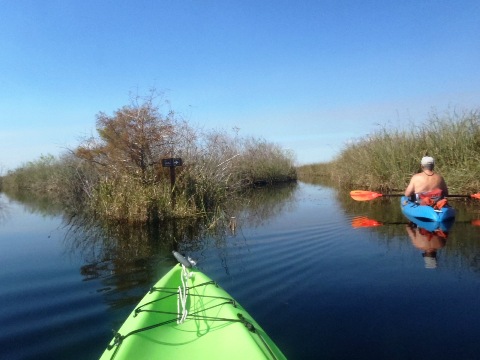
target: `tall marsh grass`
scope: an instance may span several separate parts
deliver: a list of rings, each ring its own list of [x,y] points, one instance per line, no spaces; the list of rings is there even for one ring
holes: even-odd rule
[[[463,114],[449,113],[444,115],[432,114],[423,125],[418,126],[412,125],[407,129],[391,129],[383,128],[348,145],[341,152],[333,161],[325,164],[310,165],[306,168],[301,167],[298,171],[301,179],[307,172],[319,173],[329,178],[338,185],[349,188],[368,189],[386,191],[403,191],[407,185],[412,175],[420,170],[420,159],[426,155],[434,157],[436,162],[436,171],[443,175],[452,193],[467,192],[476,192],[480,190],[480,111],[472,111]]]

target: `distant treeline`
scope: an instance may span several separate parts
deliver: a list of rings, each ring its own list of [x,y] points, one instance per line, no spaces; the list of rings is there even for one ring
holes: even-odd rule
[[[96,121],[97,136],[83,140],[77,148],[68,151],[58,157],[47,155],[9,172],[1,179],[4,192],[12,196],[24,196],[29,193],[35,196],[45,196],[50,201],[71,208],[82,208],[103,219],[132,222],[145,222],[167,218],[197,216],[214,211],[234,193],[256,184],[267,184],[296,180],[296,173],[293,154],[272,143],[256,138],[241,138],[235,129],[230,133],[216,130],[206,131],[194,128],[171,111],[166,115],[161,114],[156,103],[156,95],[154,91],[144,98],[133,98],[131,104],[118,109],[112,116],[99,112]],[[162,158],[181,158],[184,165],[175,168],[175,184],[172,195],[170,168],[162,167]]]
[[[412,124],[406,129],[381,129],[346,146],[333,161],[327,163],[311,164],[297,168],[299,179],[322,179],[348,189],[365,189],[385,191],[403,191],[407,185],[412,175],[420,170],[420,161],[423,156],[428,155],[434,157],[436,162],[435,170],[444,176],[451,193],[478,192],[480,188],[480,111],[471,111],[460,114],[456,113],[448,113],[444,115],[433,114],[420,126]]]

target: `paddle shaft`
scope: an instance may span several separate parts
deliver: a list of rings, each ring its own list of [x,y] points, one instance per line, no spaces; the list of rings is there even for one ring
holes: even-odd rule
[[[352,198],[358,201],[367,201],[372,200],[379,197],[400,197],[404,195],[402,194],[383,194],[371,191],[356,190],[352,190],[350,194]],[[449,198],[473,198],[480,199],[480,193],[476,193],[478,194],[472,194],[468,195],[464,194],[452,194],[445,197]]]
[[[451,195],[444,196],[447,198],[455,197],[458,198],[468,198],[473,197],[470,195],[453,194]],[[383,197],[399,197],[404,196],[404,194],[382,194]]]
[[[474,196],[471,195],[448,195],[445,197],[449,198],[454,197],[461,198],[465,197],[469,198]]]

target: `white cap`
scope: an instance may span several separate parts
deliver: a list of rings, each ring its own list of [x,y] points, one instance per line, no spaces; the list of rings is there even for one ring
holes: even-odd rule
[[[426,157],[423,157],[421,161],[421,165],[424,166],[430,164],[434,164],[434,160],[433,158],[429,156],[424,156]]]

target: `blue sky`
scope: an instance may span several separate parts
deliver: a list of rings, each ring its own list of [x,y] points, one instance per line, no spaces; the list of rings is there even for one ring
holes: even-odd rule
[[[211,0],[131,1],[109,0],[0,0],[0,167],[3,171],[14,168],[43,154],[58,154],[77,145],[82,137],[95,134],[95,116],[100,110],[109,114],[130,102],[130,94],[145,95],[152,86],[163,93],[169,103],[161,107],[165,112],[172,109],[194,125],[209,129],[225,129],[240,128],[240,135],[265,138],[295,152],[298,164],[332,160],[348,142],[372,132],[384,125],[399,127],[424,121],[433,110],[442,113],[449,109],[470,110],[479,108],[480,88],[480,2],[476,0],[436,1],[343,0],[307,1]]]

